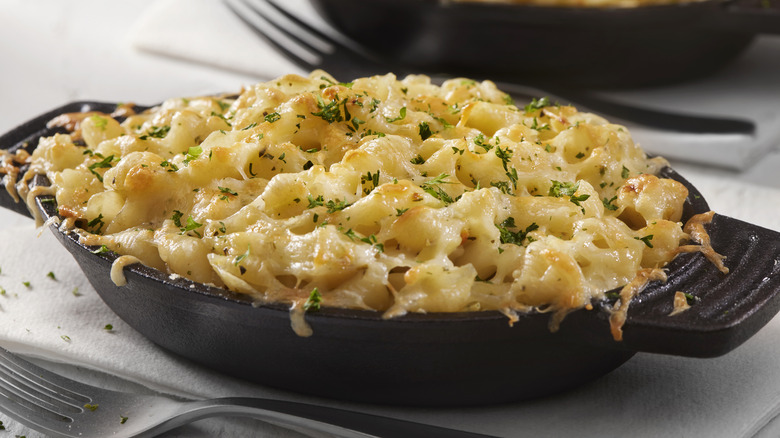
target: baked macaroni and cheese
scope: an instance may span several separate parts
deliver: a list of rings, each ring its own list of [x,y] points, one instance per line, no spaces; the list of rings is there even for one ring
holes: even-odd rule
[[[541,99],[519,107],[492,83],[456,78],[434,86],[426,76],[409,76],[400,80],[391,74],[342,83],[320,70],[307,77],[290,75],[246,88],[237,96],[174,98],[138,115],[119,107],[123,122],[103,113],[64,114],[51,123],[69,127],[70,133],[43,138],[28,161],[31,168],[15,187],[28,199],[46,190],[55,195],[63,227],[79,232],[83,243],[119,253],[113,280],[121,284],[121,266],[137,261],[167,273],[248,295],[259,303],[288,302],[296,315],[320,306],[376,310],[390,318],[410,312],[450,312],[498,310],[514,322],[523,311],[551,311],[553,328],[571,310],[587,307],[613,289],[624,287],[613,314],[613,332],[618,339],[629,300],[650,280],[666,278],[661,268],[682,251],[700,250],[701,246],[681,245],[693,236],[707,247],[702,216],[685,227],[680,222],[687,189],[677,181],[656,177],[665,160],[647,157],[625,128],[598,117]],[[53,186],[27,194],[27,181],[35,174],[46,174]]]

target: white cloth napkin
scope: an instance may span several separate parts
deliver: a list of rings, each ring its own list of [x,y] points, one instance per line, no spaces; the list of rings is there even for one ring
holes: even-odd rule
[[[780,411],[780,346],[780,318],[776,318],[745,344],[725,356],[711,359],[696,359],[646,354],[639,354],[617,370],[599,380],[567,393],[531,401],[473,408],[430,409],[361,405],[314,398],[265,387],[222,375],[168,353],[144,338],[120,320],[100,299],[68,252],[60,246],[49,230],[36,230],[32,221],[6,211],[0,211],[0,243],[0,286],[6,291],[0,297],[0,345],[20,353],[49,361],[75,364],[87,370],[100,370],[100,374],[76,370],[92,382],[105,380],[106,373],[157,391],[189,397],[256,396],[298,400],[359,410],[474,431],[501,437],[531,436],[538,437],[618,437],[750,437],[779,425],[771,421]],[[256,422],[215,420],[174,432],[167,436],[197,437],[218,436],[298,437],[297,433]],[[751,188],[754,201],[780,200],[776,190]],[[780,229],[780,220],[768,210],[754,217],[776,229]],[[138,390],[133,385],[113,383],[120,388]],[[10,432],[17,433],[24,430],[15,424]],[[28,431],[27,437],[38,436]]]
[[[602,93],[605,97],[642,107],[693,114],[749,119],[758,125],[755,135],[734,134],[728,135],[705,135],[670,133],[627,124],[635,137],[649,152],[672,158],[738,169],[746,169],[780,143],[780,74],[780,38],[766,40],[753,47],[735,63],[723,71],[701,81],[647,90]],[[140,50],[253,75],[266,81],[289,72],[306,73],[278,53],[242,22],[219,0],[161,0],[140,20],[130,40]],[[284,7],[315,24],[321,29],[328,27],[306,0],[288,0],[282,3]],[[730,102],[728,106],[716,105],[724,100]],[[761,69],[754,68],[756,63],[763,64]]]
[[[152,390],[191,397],[256,396],[298,400],[398,417],[504,437],[618,437],[726,437],[780,437],[780,366],[780,318],[776,318],[754,337],[733,352],[715,359],[696,359],[640,354],[606,377],[570,392],[537,400],[476,408],[428,409],[363,405],[321,399],[264,387],[216,373],[162,350],[121,321],[100,299],[72,259],[47,230],[35,230],[32,220],[0,209],[0,288],[0,345],[29,356],[45,360],[44,364],[95,381],[138,391]],[[221,2],[209,0],[161,0],[153,4],[138,23],[129,41],[145,51],[253,74],[261,81],[290,72],[305,73],[274,52],[230,14]],[[698,187],[716,211],[779,231],[780,190],[736,181],[733,174],[712,174],[691,166],[682,173]],[[299,437],[297,433],[256,422],[231,419],[208,421],[166,435],[186,437],[230,436]],[[640,98],[663,103],[663,94],[653,96],[636,93],[613,94],[624,100]],[[5,419],[9,433],[39,436]],[[765,120],[777,122],[776,115],[763,100],[759,107],[768,114]],[[308,14],[305,0],[285,2]],[[721,78],[703,82],[700,99],[708,99],[705,90]],[[723,107],[707,101],[714,112]],[[780,127],[767,121],[767,131]],[[758,89],[750,91],[751,98],[761,94]],[[642,143],[651,146],[649,137]]]

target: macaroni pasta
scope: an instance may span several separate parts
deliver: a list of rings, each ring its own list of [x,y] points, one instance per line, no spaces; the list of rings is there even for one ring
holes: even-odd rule
[[[596,116],[542,99],[520,108],[492,83],[456,78],[434,86],[426,76],[409,76],[400,80],[391,74],[340,83],[323,71],[315,71],[308,77],[290,75],[246,88],[237,96],[175,98],[145,112],[128,115],[121,123],[105,113],[71,114],[54,123],[71,124],[73,132],[42,139],[32,156],[29,174],[45,173],[52,182],[61,217],[80,231],[83,243],[104,247],[162,271],[249,295],[259,302],[287,302],[298,308],[324,306],[377,310],[389,318],[409,312],[451,312],[497,309],[513,319],[529,310],[553,311],[559,321],[569,310],[578,309],[670,261],[687,238],[680,221],[687,190],[680,182],[655,176],[666,162],[647,158],[626,129]]]

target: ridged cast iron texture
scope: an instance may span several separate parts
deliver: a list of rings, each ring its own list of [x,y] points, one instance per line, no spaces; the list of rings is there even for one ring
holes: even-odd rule
[[[129,284],[118,288],[108,277],[114,253],[96,255],[78,242],[78,237],[51,226],[56,236],[71,253],[106,304],[127,323],[163,348],[219,371],[270,386],[327,397],[376,403],[435,406],[487,404],[539,397],[575,387],[610,372],[638,351],[700,357],[718,356],[732,350],[753,335],[780,310],[780,266],[780,234],[718,214],[708,227],[714,248],[726,257],[731,274],[723,275],[699,253],[683,254],[668,265],[669,281],[653,283],[632,301],[622,343],[612,340],[608,324],[610,301],[595,302],[593,310],[579,310],[567,316],[557,333],[549,331],[549,315],[527,314],[510,328],[506,317],[494,311],[445,314],[412,314],[385,321],[378,312],[327,308],[305,315],[315,334],[307,338],[294,335],[287,306],[281,305],[253,305],[246,297],[166,274],[141,265],[132,265],[124,269]],[[0,137],[0,147],[11,150],[21,147],[34,148],[38,137],[55,132],[45,127],[47,121],[63,112],[95,110],[111,113],[115,104],[75,102],[48,113]],[[663,174],[685,183],[691,193],[685,205],[684,219],[709,209],[698,191],[670,168]],[[670,318],[674,293],[679,290],[697,297],[697,302],[685,313]],[[37,205],[46,217],[56,214],[56,205],[39,196]],[[4,191],[0,196],[0,205],[25,213]],[[46,184],[42,176],[36,183]]]

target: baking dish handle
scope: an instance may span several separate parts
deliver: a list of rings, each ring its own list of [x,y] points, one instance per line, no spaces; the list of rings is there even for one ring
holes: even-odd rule
[[[569,328],[588,338],[586,342],[601,347],[692,357],[716,357],[732,351],[764,327],[780,310],[780,233],[733,218],[716,214],[707,228],[714,249],[725,258],[725,264],[731,272],[724,274],[699,252],[682,254],[667,266],[668,281],[654,283],[632,300],[626,322],[623,326],[623,341],[615,341],[609,333],[609,303],[600,304],[602,329],[590,333],[585,329],[586,317],[572,314],[572,321],[565,321],[560,325],[563,332],[568,322],[575,326]],[[690,308],[672,316],[675,292],[685,293]]]
[[[85,101],[79,101],[66,104],[38,116],[9,131],[0,137],[0,150],[5,150],[14,153],[18,150],[25,150],[30,153],[37,147],[39,138],[65,132],[64,128],[49,127],[48,123],[57,116],[65,113],[76,112],[98,111],[107,113],[111,113],[117,108],[117,104],[112,103]],[[0,206],[7,209],[32,218],[32,215],[28,209],[26,203],[21,200],[17,201],[2,184],[0,188]],[[23,174],[26,169],[27,165],[19,165],[19,175]],[[8,176],[1,174],[4,183]]]

